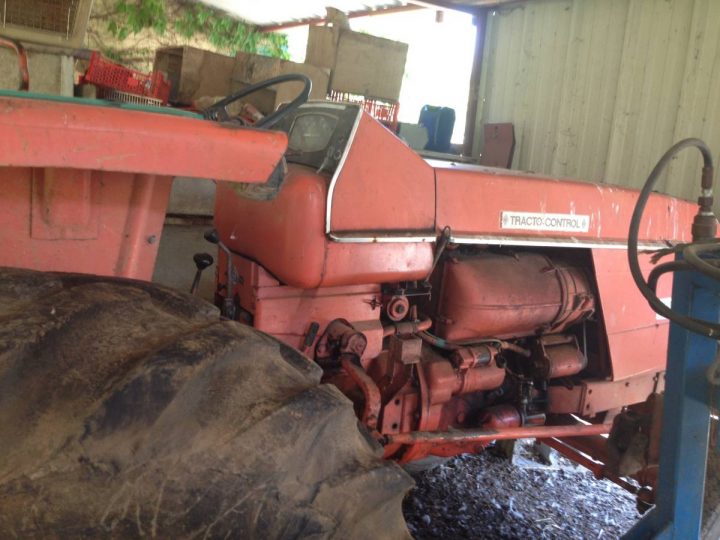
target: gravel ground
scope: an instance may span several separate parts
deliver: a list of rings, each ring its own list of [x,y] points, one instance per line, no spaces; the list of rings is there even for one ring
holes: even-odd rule
[[[552,466],[543,466],[528,442],[517,449],[513,463],[488,451],[480,455],[466,455],[451,459],[434,469],[413,475],[417,484],[404,501],[404,512],[410,531],[416,539],[455,538],[490,539],[617,539],[631,527],[638,518],[633,496],[607,480],[596,481],[590,472],[555,454]]]

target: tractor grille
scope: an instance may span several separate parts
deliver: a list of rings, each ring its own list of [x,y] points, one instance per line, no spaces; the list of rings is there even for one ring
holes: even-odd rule
[[[74,33],[78,10],[81,0],[0,0],[0,8],[2,12],[2,28],[9,25],[30,30],[38,30],[63,36],[68,40]]]

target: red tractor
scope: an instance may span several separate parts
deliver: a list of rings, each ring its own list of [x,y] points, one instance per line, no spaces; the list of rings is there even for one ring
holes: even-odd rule
[[[637,195],[633,190],[451,163],[427,162],[354,104],[305,102],[309,87],[294,102],[251,129],[227,121],[223,106],[247,92],[229,98],[202,117],[171,110],[6,93],[0,97],[1,222],[0,281],[0,528],[4,536],[331,537],[408,536],[399,506],[412,481],[398,465],[481,450],[494,440],[538,438],[600,474],[624,483],[607,463],[618,456],[605,437],[618,413],[662,390],[668,322],[656,316],[636,290],[626,263],[627,228]],[[215,227],[206,237],[218,246],[216,307],[183,293],[149,284],[173,175],[217,179]],[[649,200],[640,240],[644,247],[662,247],[687,240],[695,206],[656,194]],[[670,282],[659,282],[658,296],[670,297]]]

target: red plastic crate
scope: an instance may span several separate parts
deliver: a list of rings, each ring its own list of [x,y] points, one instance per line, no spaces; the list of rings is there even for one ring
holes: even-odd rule
[[[397,130],[399,106],[399,102],[369,98],[368,97],[331,90],[327,97],[328,100],[339,102],[347,102],[360,104],[366,112],[389,128],[393,131]]]
[[[398,104],[396,103],[387,102],[371,99],[366,99],[363,104],[365,111],[378,120],[391,125],[397,125]]]
[[[84,82],[103,88],[112,89],[122,92],[161,100],[164,105],[168,102],[170,90],[170,84],[160,72],[154,72],[148,75],[117,64],[105,58],[100,53],[92,52],[88,68],[83,78]]]

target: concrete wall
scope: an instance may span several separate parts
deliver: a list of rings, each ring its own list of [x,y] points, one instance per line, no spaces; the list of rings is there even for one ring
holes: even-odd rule
[[[167,213],[171,215],[200,216],[212,217],[214,213],[215,191],[215,182],[204,179],[198,179],[181,177],[177,177],[173,181],[170,198],[168,204]]]
[[[482,148],[482,124],[490,122],[514,122],[517,142],[513,167],[550,175],[639,187],[658,158],[674,142],[687,136],[703,137],[720,159],[720,0],[532,0],[489,12],[479,96],[475,154]],[[689,199],[696,198],[699,173],[699,156],[689,152],[674,162],[659,189]]]
[[[30,47],[27,51],[30,82],[29,91],[33,92],[57,95],[73,96],[74,60],[71,56],[36,51]],[[0,52],[0,89],[18,90],[21,82],[17,56],[15,52],[9,49],[3,48]]]

